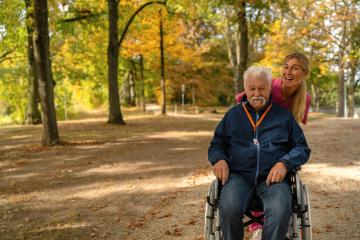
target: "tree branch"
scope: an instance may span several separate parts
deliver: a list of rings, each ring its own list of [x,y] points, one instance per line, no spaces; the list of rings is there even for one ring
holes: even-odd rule
[[[15,50],[10,50],[6,52],[0,56],[0,61],[2,61],[6,56],[14,51]]]
[[[162,1],[151,1],[144,4],[137,9],[131,17],[127,23],[123,32],[119,40],[118,44],[119,50],[121,47],[121,45],[130,26],[136,15],[140,12],[146,7],[153,4],[158,4],[166,6],[166,0]]]
[[[354,84],[354,85],[353,89],[356,90],[359,85],[360,81],[360,80],[357,80]]]
[[[79,21],[88,19],[95,18],[100,16],[105,13],[104,12],[98,13],[90,13],[92,12],[89,13],[85,15],[81,15],[70,18],[59,20],[58,23],[66,23]]]

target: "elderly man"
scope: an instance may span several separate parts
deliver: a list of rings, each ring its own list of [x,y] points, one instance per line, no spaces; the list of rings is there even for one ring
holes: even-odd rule
[[[208,157],[213,167],[214,174],[224,185],[221,192],[220,203],[221,226],[225,240],[238,240],[243,239],[244,231],[242,220],[243,216],[254,197],[258,196],[264,206],[265,219],[262,237],[263,240],[284,240],[292,211],[291,204],[292,199],[289,181],[287,173],[308,160],[310,153],[304,134],[290,112],[271,102],[270,94],[271,90],[271,71],[264,67],[251,66],[244,74],[244,81],[245,93],[241,103],[231,108],[225,115],[216,128],[208,152]]]

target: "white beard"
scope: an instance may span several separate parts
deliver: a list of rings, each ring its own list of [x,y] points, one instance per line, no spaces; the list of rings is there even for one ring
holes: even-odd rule
[[[260,101],[262,102],[260,103],[264,106],[266,102],[266,99],[262,97],[253,97],[250,99],[250,103],[252,106],[255,102]]]

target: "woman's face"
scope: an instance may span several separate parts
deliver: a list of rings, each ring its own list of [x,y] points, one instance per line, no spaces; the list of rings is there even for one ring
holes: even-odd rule
[[[287,61],[284,65],[282,70],[283,80],[283,87],[289,87],[300,86],[301,82],[305,79],[306,75],[306,74],[300,63],[298,59],[294,58],[292,58]]]

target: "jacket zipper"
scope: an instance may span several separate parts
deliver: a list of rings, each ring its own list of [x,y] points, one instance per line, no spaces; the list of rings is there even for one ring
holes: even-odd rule
[[[258,127],[256,127],[255,137],[256,137],[257,142],[256,147],[257,145],[257,164],[255,180],[255,186],[259,185],[258,184],[259,167],[260,163],[260,145],[258,137]],[[259,118],[259,114],[257,112],[256,115],[256,124]]]

